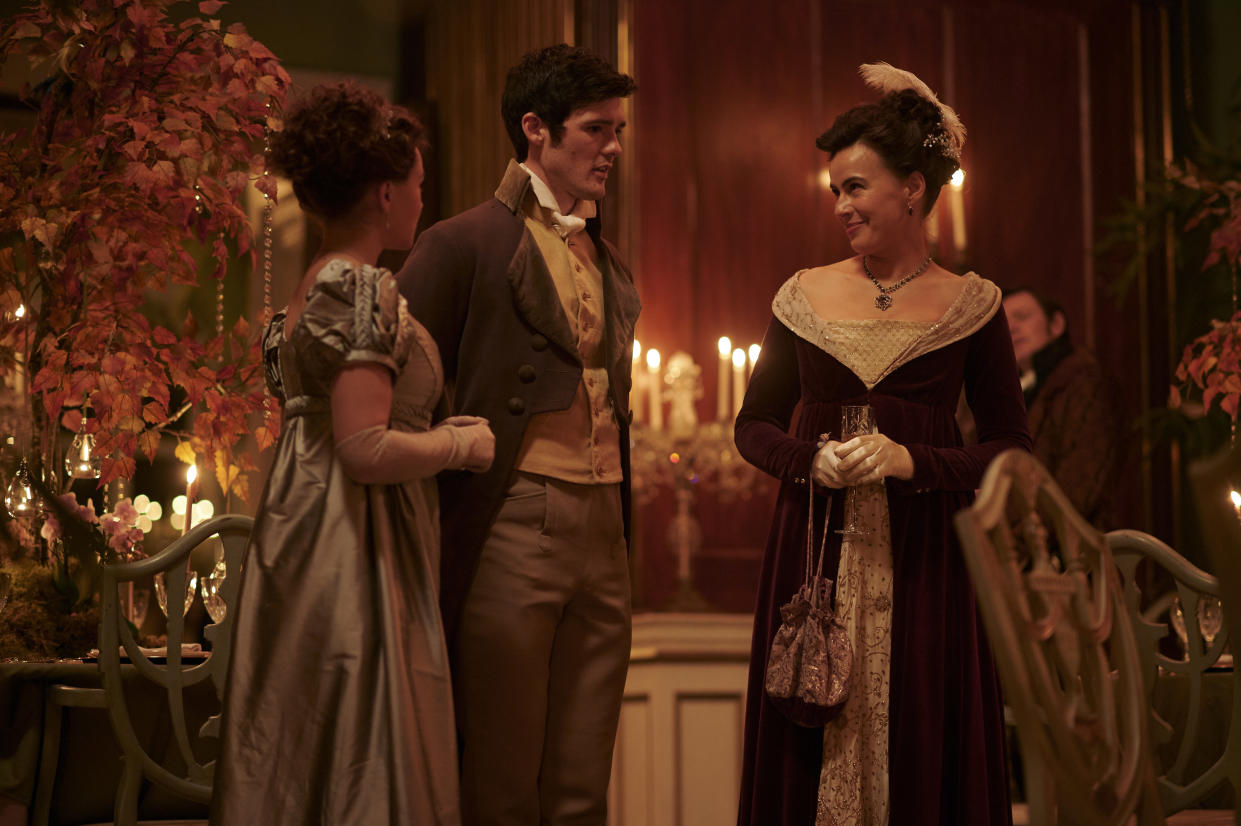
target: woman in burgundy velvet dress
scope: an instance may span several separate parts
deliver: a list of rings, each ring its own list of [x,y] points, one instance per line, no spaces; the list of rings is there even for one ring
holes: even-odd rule
[[[829,154],[835,210],[857,256],[797,273],[782,286],[773,300],[773,316],[736,425],[736,443],[744,458],[782,481],[760,580],[751,659],[739,825],[746,826],[982,825],[1011,823],[1000,687],[951,518],[970,503],[988,462],[1005,449],[1030,447],[1022,395],[998,286],[974,274],[954,275],[931,261],[922,222],[957,167],[965,128],[915,76],[882,64],[861,67],[867,82],[885,93],[879,101],[844,112],[816,144]],[[809,485],[816,485],[813,546],[819,547],[828,492],[833,499],[825,574],[835,580],[835,609],[854,646],[849,696],[826,726],[806,729],[788,721],[764,694],[764,673],[780,610],[803,582]],[[840,442],[841,406],[870,405],[878,432]],[[953,416],[962,388],[978,424],[978,444],[964,447]],[[862,531],[844,537],[835,530],[846,517],[857,521]],[[788,433],[793,410],[801,404],[796,429]]]

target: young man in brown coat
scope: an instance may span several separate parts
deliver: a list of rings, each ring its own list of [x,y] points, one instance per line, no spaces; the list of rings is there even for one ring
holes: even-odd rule
[[[598,205],[621,150],[625,98],[636,88],[632,79],[585,50],[559,45],[528,54],[508,74],[500,108],[516,153],[492,199],[425,231],[398,277],[411,311],[429,330],[440,350],[452,413],[487,417],[496,436],[496,459],[487,474],[441,474],[442,566],[441,608],[451,653],[461,749],[463,820],[468,824],[604,824],[612,752],[630,649],[630,593],[627,562],[629,479],[628,401],[633,332],[640,305],[630,274],[599,230]]]

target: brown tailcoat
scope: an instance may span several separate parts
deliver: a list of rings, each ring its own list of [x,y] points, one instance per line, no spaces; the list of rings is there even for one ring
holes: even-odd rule
[[[522,205],[530,186],[529,175],[512,161],[493,199],[428,228],[420,237],[397,279],[412,313],[435,338],[444,365],[449,413],[487,417],[496,436],[495,460],[489,472],[478,474],[452,470],[439,475],[442,533],[441,609],[450,648],[481,550],[508,487],[527,423],[532,414],[568,409],[582,376],[582,362],[550,273],[533,236],[526,230]],[[630,491],[628,406],[634,327],[641,306],[631,276],[613,245],[601,238],[598,218],[588,220],[586,230],[597,247],[604,292],[606,364],[619,427],[623,476],[621,491],[628,537]]]

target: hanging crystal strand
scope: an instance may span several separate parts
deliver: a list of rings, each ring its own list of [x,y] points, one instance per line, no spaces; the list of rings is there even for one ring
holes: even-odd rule
[[[1237,266],[1236,262],[1230,262],[1231,292],[1231,305],[1232,311],[1231,320],[1235,326],[1238,322],[1237,318],[1238,308],[1238,281]],[[1237,420],[1235,414],[1231,419],[1230,444],[1235,444],[1237,433]]]
[[[274,204],[267,187],[264,187],[263,228],[263,300],[262,329],[265,331],[273,316],[272,302],[273,218]],[[272,105],[270,100],[266,102],[267,117],[264,128],[264,167],[262,175],[270,183],[271,130],[270,125]],[[264,418],[270,419],[272,412],[272,397],[268,392],[264,397]]]

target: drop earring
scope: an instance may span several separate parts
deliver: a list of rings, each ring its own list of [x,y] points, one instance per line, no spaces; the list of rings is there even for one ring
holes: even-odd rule
[[[912,203],[907,206],[908,214],[913,217],[914,212],[914,208],[912,204]]]

